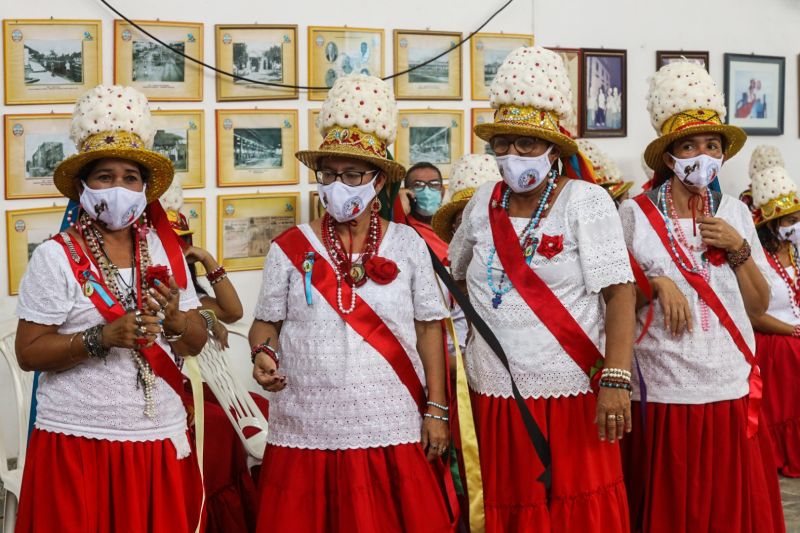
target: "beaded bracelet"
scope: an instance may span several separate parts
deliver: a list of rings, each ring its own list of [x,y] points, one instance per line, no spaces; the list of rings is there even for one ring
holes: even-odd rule
[[[189,319],[187,315],[184,330],[178,334],[172,335],[168,335],[164,329],[162,332],[162,336],[167,343],[171,343],[179,341],[189,329]]]
[[[792,334],[792,337],[800,337],[800,324],[794,326]]]
[[[632,376],[631,372],[623,369],[615,368],[603,368],[601,376],[603,378],[617,378],[622,379],[629,382],[631,380]]]
[[[254,364],[256,356],[260,353],[265,353],[269,357],[275,362],[276,368],[278,368],[280,364],[280,353],[274,348],[269,345],[271,338],[268,338],[266,341],[253,347],[251,350],[251,362]]]
[[[97,359],[106,359],[110,353],[110,349],[105,347],[102,342],[102,330],[104,325],[100,324],[89,328],[84,331],[82,335],[82,340],[84,348],[90,358]]]
[[[434,415],[430,413],[424,413],[423,417],[445,422],[449,422],[449,417],[445,416]]]
[[[429,406],[435,407],[442,410],[447,411],[449,410],[449,407],[445,405],[437,403],[432,401],[428,401],[427,404]]]
[[[632,385],[629,383],[624,383],[602,380],[598,383],[600,387],[623,389],[632,392]]]
[[[727,260],[731,268],[735,269],[742,265],[750,258],[751,254],[751,248],[747,240],[743,240],[743,244],[741,248],[737,251],[733,252],[727,252]]]
[[[225,270],[223,266],[219,266],[218,268],[213,271],[208,273],[206,277],[210,284],[213,285],[223,280],[227,275]]]

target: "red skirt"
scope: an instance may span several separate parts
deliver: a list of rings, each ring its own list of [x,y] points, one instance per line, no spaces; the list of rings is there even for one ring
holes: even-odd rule
[[[748,440],[746,433],[748,399],[741,399],[694,405],[647,403],[647,428],[641,427],[641,403],[633,402],[634,430],[622,443],[623,461],[634,530],[649,533],[714,532],[737,533],[768,533],[785,531],[779,488],[770,441],[762,418],[758,435]]]
[[[776,465],[782,475],[789,477],[800,477],[800,339],[784,335],[773,335],[756,333],[757,352],[756,354],[761,371],[764,385],[763,414],[771,437]]]
[[[140,442],[100,440],[49,432],[35,429],[30,438],[24,469],[16,532],[58,533],[179,532],[194,532],[200,517],[202,490],[195,454],[181,460],[177,459],[175,447],[169,440]]]
[[[427,461],[419,443],[376,448],[339,450],[301,449],[267,445],[259,478],[260,502],[257,532],[264,533],[443,533],[452,531],[445,501],[432,468]]]
[[[600,441],[594,423],[596,398],[592,393],[572,397],[527,399],[526,403],[550,444],[552,461],[552,483],[548,500],[543,484],[536,480],[542,466],[528,437],[518,408],[513,399],[498,398],[473,393],[473,407],[477,430],[484,490],[487,533],[546,532],[558,533],[606,531],[629,532],[628,509],[618,445]]]

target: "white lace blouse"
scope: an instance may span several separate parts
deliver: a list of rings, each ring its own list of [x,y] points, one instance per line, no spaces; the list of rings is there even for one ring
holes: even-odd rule
[[[709,330],[704,332],[701,326],[701,305],[698,294],[686,281],[639,206],[632,200],[627,200],[619,207],[627,244],[648,278],[666,276],[674,282],[687,299],[692,314],[693,333],[685,332],[676,337],[664,328],[664,316],[659,303],[655,301],[653,319],[645,338],[633,348],[647,386],[647,400],[660,403],[699,404],[740,398],[748,393],[748,378],[750,367],[728,332],[720,323],[713,311],[709,309]],[[754,334],[745,309],[735,272],[725,263],[721,267],[710,266],[710,285],[722,302],[753,352],[755,348]],[[753,258],[762,273],[768,276],[769,266],[760,243],[749,211],[745,205],[733,197],[722,195],[716,215],[729,223],[751,246]],[[699,232],[694,237],[691,219],[682,219],[680,223],[690,244],[700,248],[702,241]],[[640,326],[644,323],[647,307],[638,310],[638,321]],[[639,399],[638,377],[634,371],[634,399]],[[699,262],[700,252],[693,257]]]
[[[83,437],[116,441],[147,441],[172,439],[179,452],[188,450],[186,414],[180,398],[164,380],[157,377],[155,389],[156,416],[153,420],[144,415],[145,403],[143,390],[137,386],[137,368],[130,349],[112,348],[106,360],[90,359],[62,372],[45,372],[41,373],[37,395],[36,427],[43,430]],[[85,296],[71,269],[70,259],[60,244],[51,240],[43,243],[34,251],[20,286],[17,314],[20,319],[44,325],[57,325],[60,334],[72,334],[106,322],[93,303]],[[146,236],[153,265],[169,265],[166,253],[154,230]],[[190,284],[180,295],[180,309],[184,311],[200,307],[194,289]],[[168,354],[172,354],[170,346],[159,337],[158,343]]]
[[[277,243],[273,243],[265,260],[262,285],[254,315],[257,320],[281,323],[280,344],[283,355],[280,371],[287,376],[287,387],[271,396],[269,442],[274,445],[310,449],[346,449],[380,447],[420,441],[421,417],[414,399],[385,358],[348,325],[316,289],[312,289],[312,305],[307,305],[303,277]],[[416,347],[415,320],[426,321],[440,320],[448,315],[437,287],[430,259],[423,240],[409,227],[391,223],[384,236],[377,255],[396,261],[400,271],[398,277],[386,286],[369,281],[355,291],[378,314],[404,347],[423,385],[425,381],[422,363]],[[313,245],[319,261],[329,261],[327,251],[307,223],[298,227]]]
[[[790,300],[792,291],[771,265],[764,273],[771,287],[769,308],[767,314],[774,318],[792,326],[800,324],[800,318],[795,314]],[[793,268],[789,267],[785,269],[792,281],[796,281]]]
[[[454,279],[466,279],[472,304],[498,337],[508,357],[515,380],[523,396],[536,398],[568,396],[590,392],[589,379],[530,309],[514,288],[504,296],[497,310],[492,307],[493,294],[487,282],[487,265],[493,241],[488,212],[490,199],[495,183],[483,185],[465,208],[463,220],[450,245],[449,252]],[[613,201],[603,188],[581,181],[569,180],[535,233],[537,237],[563,235],[563,251],[549,259],[536,252],[531,264],[603,354],[604,346],[604,306],[600,292],[604,287],[633,281],[620,223]],[[466,364],[470,387],[481,394],[506,398],[512,395],[508,373],[479,334],[474,334],[467,348]],[[496,256],[493,265],[493,278],[496,286],[503,271]],[[511,218],[515,231],[520,232],[528,222],[528,218]]]

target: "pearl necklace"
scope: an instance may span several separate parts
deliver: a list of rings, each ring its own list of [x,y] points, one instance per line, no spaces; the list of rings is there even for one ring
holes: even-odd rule
[[[781,263],[777,255],[778,254],[768,253],[771,259],[772,267],[779,275],[787,287],[790,304],[793,312],[796,318],[800,319],[800,274],[796,265],[794,245],[790,243],[789,250],[790,262],[793,268],[795,275],[795,280],[792,280],[786,269]]]

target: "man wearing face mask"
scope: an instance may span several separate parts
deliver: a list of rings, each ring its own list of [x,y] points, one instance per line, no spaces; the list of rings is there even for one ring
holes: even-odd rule
[[[405,222],[414,228],[431,248],[440,260],[446,263],[447,259],[447,243],[438,237],[431,227],[431,219],[441,205],[444,195],[444,186],[441,173],[435,165],[425,162],[420,162],[409,168],[404,179],[404,187],[398,194],[406,218]]]
[[[443,532],[452,528],[434,468],[449,445],[449,415],[445,383],[445,359],[440,321],[449,314],[440,299],[431,262],[423,241],[412,228],[380,219],[378,193],[389,183],[404,179],[404,167],[389,158],[387,148],[395,138],[397,106],[388,85],[377,77],[354,75],[337,79],[320,112],[323,141],[319,149],[297,152],[297,158],[315,171],[319,196],[327,212],[319,219],[290,229],[274,241],[264,262],[263,281],[250,332],[255,380],[273,394],[270,404],[270,429],[261,472],[261,496],[257,532],[279,531],[376,532],[387,531]]]
[[[718,177],[722,164],[741,149],[747,137],[738,127],[725,124],[725,99],[704,67],[688,62],[678,62],[662,67],[651,80],[647,106],[658,137],[645,148],[645,161],[655,172],[648,192],[622,204],[620,209],[627,245],[651,284],[639,293],[638,323],[649,326],[634,349],[643,383],[634,375],[633,407],[635,423],[632,437],[622,444],[632,523],[641,523],[643,532],[660,532],[691,531],[783,532],[783,515],[768,430],[761,415],[763,381],[754,355],[756,344],[749,318],[763,315],[768,306],[770,290],[764,276],[770,269],[748,208],[737,199],[714,191],[708,186]],[[722,502],[739,501],[737,506],[719,506]]]

